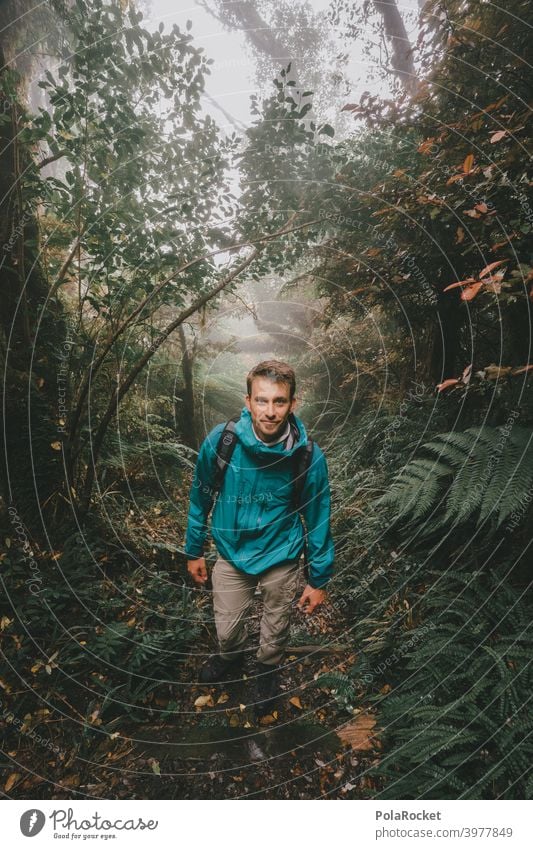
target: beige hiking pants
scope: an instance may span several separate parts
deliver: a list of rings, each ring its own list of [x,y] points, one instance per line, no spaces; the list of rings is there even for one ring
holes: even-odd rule
[[[212,574],[212,580],[215,622],[221,655],[225,660],[238,656],[243,651],[248,636],[247,617],[251,607],[257,584],[260,588],[263,604],[263,612],[260,625],[260,636],[257,658],[262,664],[277,665],[282,661],[285,647],[289,636],[291,605],[296,593],[298,574],[298,564],[292,563],[275,566],[258,575],[249,575],[237,569],[226,560],[219,558],[215,563]]]

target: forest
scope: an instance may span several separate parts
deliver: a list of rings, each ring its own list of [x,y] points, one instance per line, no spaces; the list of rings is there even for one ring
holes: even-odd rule
[[[1,793],[9,799],[523,799],[533,797],[532,543],[533,499],[533,274],[532,7],[529,0],[372,0],[207,0],[170,4],[161,0],[5,0],[0,9],[0,227],[2,444],[0,454],[0,668]],[[336,565],[326,601],[311,617],[295,610],[279,708],[255,722],[250,713],[249,677],[227,688],[199,684],[198,669],[217,644],[209,592],[194,585],[187,574],[184,541],[193,469],[205,433],[242,410],[248,370],[271,356],[291,363],[297,373],[298,414],[328,459]]]

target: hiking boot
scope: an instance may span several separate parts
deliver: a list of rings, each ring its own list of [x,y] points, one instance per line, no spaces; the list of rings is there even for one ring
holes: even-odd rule
[[[215,655],[211,657],[205,662],[200,670],[199,677],[199,682],[207,684],[230,680],[234,677],[242,663],[243,659],[243,654],[229,660],[224,659],[219,655]]]
[[[255,702],[254,707],[254,712],[257,717],[264,716],[272,712],[280,694],[280,684],[279,667],[260,663],[257,664],[258,674],[256,680],[254,698]]]

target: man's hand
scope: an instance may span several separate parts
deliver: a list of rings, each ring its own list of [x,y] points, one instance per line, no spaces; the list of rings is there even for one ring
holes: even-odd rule
[[[187,561],[187,568],[189,573],[196,584],[203,585],[207,581],[208,577],[205,557]]]
[[[312,614],[316,607],[324,602],[327,595],[326,590],[312,587],[308,584],[305,588],[296,606],[301,609],[305,614]]]

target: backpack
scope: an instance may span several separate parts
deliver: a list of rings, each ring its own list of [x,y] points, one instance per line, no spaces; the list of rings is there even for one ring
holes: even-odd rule
[[[217,444],[216,455],[216,464],[212,492],[215,499],[219,493],[222,486],[226,470],[230,462],[237,439],[235,432],[235,424],[241,419],[239,414],[227,422]],[[300,511],[302,495],[309,466],[310,466],[313,448],[313,441],[308,439],[307,444],[303,446],[293,454],[293,477],[294,481],[293,496],[293,508]]]

